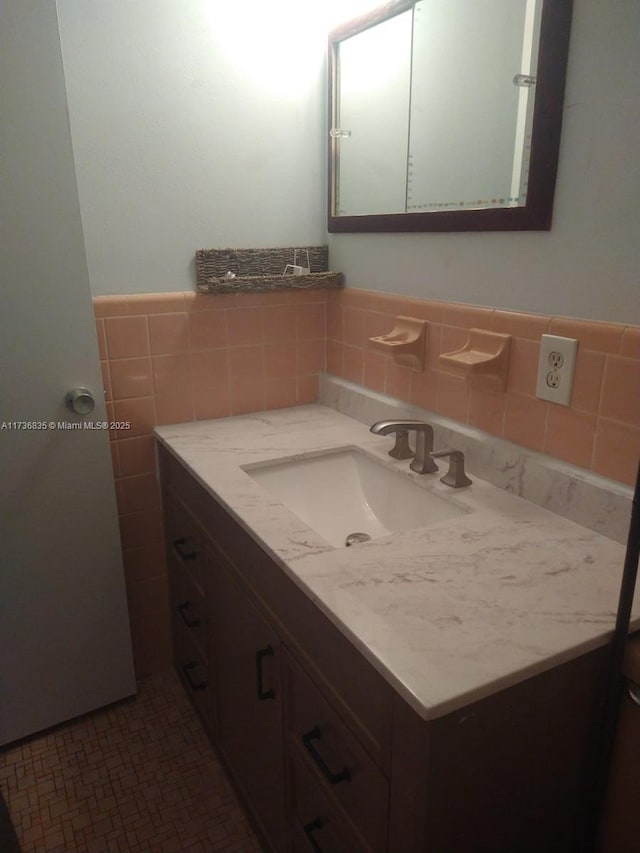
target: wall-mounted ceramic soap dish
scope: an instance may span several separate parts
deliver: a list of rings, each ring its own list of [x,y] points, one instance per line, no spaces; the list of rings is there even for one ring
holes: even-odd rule
[[[394,327],[389,333],[369,338],[369,346],[392,355],[396,363],[418,370],[424,370],[427,333],[427,322],[416,318],[401,316],[397,316],[394,321]]]
[[[505,391],[508,377],[511,339],[510,335],[473,328],[469,330],[469,339],[461,349],[439,355],[439,365],[464,375],[471,387]]]

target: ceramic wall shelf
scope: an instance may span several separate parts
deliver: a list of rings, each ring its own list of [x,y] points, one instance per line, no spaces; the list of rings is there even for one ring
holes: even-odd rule
[[[396,316],[393,329],[387,334],[369,338],[370,346],[378,350],[392,355],[395,362],[401,365],[407,366],[420,371],[424,369],[427,333],[427,321],[404,316]]]
[[[439,362],[442,366],[464,375],[471,387],[505,391],[508,376],[511,339],[510,335],[474,328],[469,330],[469,338],[466,344],[458,350],[440,355]]]

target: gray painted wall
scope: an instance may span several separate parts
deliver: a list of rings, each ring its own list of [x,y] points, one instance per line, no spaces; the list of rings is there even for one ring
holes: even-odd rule
[[[279,17],[287,3],[215,3],[201,0],[57,0],[78,183],[91,286],[94,294],[190,289],[194,287],[193,255],[196,248],[284,245],[326,241],[325,174],[326,104],[324,60],[326,30],[318,13],[323,1],[289,4],[290,16]],[[575,0],[564,123],[553,226],[551,232],[491,234],[331,235],[331,267],[345,271],[349,286],[519,310],[623,322],[640,323],[640,219],[638,215],[640,130],[638,112],[640,69],[640,4],[635,0]],[[274,85],[270,56],[279,44],[272,27],[280,33],[280,54],[289,57]],[[299,39],[286,38],[288,25]],[[344,0],[340,14],[350,15]],[[264,5],[264,19],[255,17]]]
[[[58,0],[62,47],[81,208],[92,292],[96,294],[187,290],[195,288],[194,253],[197,248],[248,247],[325,244],[325,35],[322,31],[304,32],[293,9],[288,17],[264,4],[221,3],[199,0]],[[290,47],[278,45],[273,30],[283,35],[292,29]]]

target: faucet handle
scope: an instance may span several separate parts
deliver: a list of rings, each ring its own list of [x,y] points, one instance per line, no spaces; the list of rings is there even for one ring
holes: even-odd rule
[[[449,448],[443,450],[430,452],[430,457],[437,458],[449,457],[450,462],[448,472],[441,478],[441,482],[454,488],[459,488],[470,485],[474,482],[466,475],[464,467],[464,453],[459,450]]]
[[[395,433],[395,442],[393,448],[387,452],[392,457],[398,459],[406,459],[414,457],[414,452],[410,449],[408,438],[409,434],[407,430],[397,430]]]

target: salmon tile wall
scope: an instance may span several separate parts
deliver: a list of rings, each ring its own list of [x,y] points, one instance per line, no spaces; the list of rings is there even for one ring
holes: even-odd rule
[[[633,484],[640,454],[640,327],[627,326],[417,299],[347,288],[327,295],[327,368],[328,372],[427,409],[626,484]],[[470,390],[463,378],[438,365],[438,355],[464,346],[471,326],[512,335],[510,371],[505,393]],[[567,407],[540,400],[535,395],[540,336],[545,333],[577,338],[579,343],[571,405]],[[395,315],[407,315],[427,320],[429,339],[424,372],[396,365],[390,356],[368,347],[368,338],[391,331]]]
[[[110,432],[127,590],[137,675],[142,676],[169,667],[171,658],[170,623],[167,573],[164,554],[160,495],[155,473],[155,458],[152,432],[155,425],[205,419],[312,402],[317,399],[319,374],[325,367],[325,322],[326,290],[314,291],[203,296],[190,292],[95,297],[93,301],[109,421],[130,422],[130,429]]]

